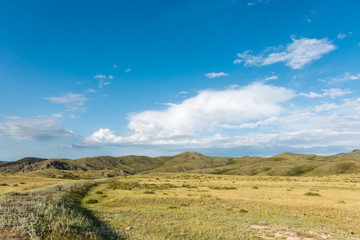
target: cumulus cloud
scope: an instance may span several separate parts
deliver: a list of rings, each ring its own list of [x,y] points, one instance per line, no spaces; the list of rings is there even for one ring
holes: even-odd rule
[[[36,118],[26,119],[18,117],[12,116],[7,116],[5,121],[0,122],[0,137],[10,137],[17,140],[22,140],[45,141],[57,141],[69,139],[73,136],[73,132],[69,130],[64,129],[61,125],[60,121],[54,117],[48,117],[40,116]]]
[[[205,76],[211,79],[211,78],[215,78],[225,76],[230,76],[226,73],[222,72],[217,73],[214,72],[210,73],[205,74]]]
[[[303,38],[297,39],[293,38],[292,40],[293,42],[287,45],[286,48],[281,51],[274,51],[268,54],[266,50],[263,54],[257,55],[253,55],[251,50],[248,50],[242,53],[237,54],[238,58],[234,60],[234,64],[244,63],[245,66],[261,66],[268,65],[280,62],[284,62],[286,66],[287,66],[293,69],[300,69],[307,64],[322,57],[323,55],[336,49],[336,46],[332,44],[333,43],[326,38],[320,39],[315,39]],[[281,45],[280,47],[274,48],[269,49],[282,49]]]
[[[350,94],[353,93],[349,90],[345,90],[338,88],[331,88],[329,89],[325,89],[321,90],[324,91],[320,94],[312,92],[308,93],[300,93],[300,95],[310,98],[313,98],[324,97],[328,96],[332,98],[340,97],[344,95]]]
[[[250,120],[260,119],[280,114],[283,108],[282,104],[295,96],[293,91],[283,88],[259,83],[255,83],[241,88],[232,88],[224,90],[207,90],[199,92],[196,96],[189,98],[178,104],[170,104],[167,109],[158,111],[152,110],[142,112],[134,114],[129,117],[129,121],[128,128],[133,131],[132,135],[125,137],[115,136],[111,130],[107,129],[101,129],[86,139],[87,142],[94,142],[98,143],[104,141],[109,143],[132,142],[147,142],[155,140],[168,140],[195,136],[200,133],[213,130],[221,124],[234,123],[239,123]]]
[[[83,106],[88,99],[88,98],[81,94],[80,94],[69,93],[62,96],[56,97],[47,97],[43,98],[51,102],[60,104],[64,104],[67,109],[67,110],[72,111],[78,110],[79,108]]]
[[[128,126],[133,132],[126,136],[117,135],[112,129],[102,128],[85,138],[82,146],[109,146],[113,145],[132,146],[174,149],[182,150],[208,148],[216,148],[220,149],[250,147],[274,149],[274,148],[315,149],[323,148],[332,149],[337,147],[344,148],[357,148],[356,143],[360,142],[360,98],[352,99],[345,99],[340,103],[325,102],[319,105],[295,108],[289,104],[284,104],[296,95],[290,90],[260,83],[243,87],[218,91],[210,90],[199,92],[196,96],[189,98],[178,104],[170,104],[167,109],[158,111],[144,111],[130,116]],[[321,95],[327,94],[330,98],[331,92],[337,92],[337,90],[322,91]]]

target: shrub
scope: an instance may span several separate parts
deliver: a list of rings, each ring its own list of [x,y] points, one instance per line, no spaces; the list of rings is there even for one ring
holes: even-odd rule
[[[9,185],[5,183],[1,183],[0,186],[9,186]]]
[[[322,196],[318,193],[310,192],[307,192],[303,195],[310,196]]]
[[[84,202],[87,204],[94,204],[98,203],[98,200],[94,199],[89,199]]]
[[[103,194],[103,192],[101,191],[97,191],[94,193],[99,194]]]
[[[155,192],[153,191],[145,191],[142,193],[147,194],[155,194]]]

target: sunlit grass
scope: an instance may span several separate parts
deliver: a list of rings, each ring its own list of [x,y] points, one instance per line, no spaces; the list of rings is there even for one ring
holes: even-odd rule
[[[98,216],[115,228],[124,230],[130,228],[127,232],[131,239],[177,239],[182,238],[193,239],[256,239],[266,237],[284,238],[293,236],[319,239],[327,237],[335,239],[347,239],[351,237],[359,237],[360,227],[360,190],[359,183],[360,177],[355,176],[331,177],[251,177],[200,175],[167,174],[150,176],[148,175],[117,178],[117,183],[104,184],[95,187],[85,199],[96,199],[98,203],[85,206],[95,211]],[[124,188],[113,189],[113,184],[118,184]],[[305,195],[309,192],[313,192],[321,196]],[[169,188],[162,189],[163,184],[168,184]],[[106,197],[95,193],[100,190]],[[138,186],[129,189],[123,186]],[[153,194],[146,194],[149,190]]]

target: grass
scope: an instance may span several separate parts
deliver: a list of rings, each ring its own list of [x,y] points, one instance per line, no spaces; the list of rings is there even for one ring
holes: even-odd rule
[[[265,238],[284,239],[292,237],[320,239],[324,238],[339,239],[360,238],[360,176],[355,175],[322,177],[279,177],[255,176],[251,177],[192,174],[157,174],[155,175],[139,175],[123,177],[117,177],[116,181],[94,187],[84,199],[83,206],[92,210],[96,216],[110,224],[115,229],[122,230],[131,227],[127,232],[129,239],[259,239]],[[86,204],[86,199],[98,199],[98,204]],[[108,197],[102,198],[96,191],[101,191]],[[305,194],[310,188],[312,195]],[[320,194],[321,191],[321,197],[308,198]],[[154,194],[144,194],[146,190]],[[130,190],[125,186],[134,186]],[[164,189],[163,185],[170,186]],[[112,186],[123,186],[114,188]]]
[[[122,239],[120,232],[114,230],[106,224],[99,220],[87,209],[83,208],[80,204],[81,199],[86,195],[90,188],[94,186],[94,183],[90,182],[79,181],[77,182],[54,185],[44,189],[31,192],[7,192],[0,197],[0,239],[7,238],[4,239],[102,239]],[[92,203],[88,200],[88,204]]]
[[[319,239],[360,239],[360,175],[348,175],[320,177],[305,177],[243,176],[194,174],[165,173],[152,175],[148,174],[117,177],[110,180],[94,181],[83,181],[68,179],[30,177],[26,175],[10,176],[0,176],[0,182],[8,185],[0,187],[0,236],[13,236],[13,239],[130,239],[285,239],[293,237]]]

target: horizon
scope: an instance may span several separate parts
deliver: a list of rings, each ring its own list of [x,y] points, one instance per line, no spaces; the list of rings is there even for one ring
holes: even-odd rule
[[[359,149],[360,144],[360,19],[357,12],[360,2],[353,0],[344,3],[340,1],[230,0],[169,2],[164,0],[148,1],[132,1],[72,2],[68,1],[54,2],[42,1],[30,2],[21,0],[17,2],[5,1],[0,10],[2,35],[0,42],[0,161],[15,161],[28,156],[65,158],[74,159],[91,156],[124,156],[128,155],[169,156],[185,152],[197,152],[209,156],[271,156],[286,152],[327,156]]]
[[[222,157],[226,158],[231,157],[235,158],[252,157],[257,157],[270,158],[279,155],[288,153],[292,154],[296,154],[314,155],[312,154],[301,153],[289,152],[284,152],[273,155],[263,156],[254,155],[230,156],[211,156],[198,152],[183,152],[178,154],[172,155],[151,156],[139,155],[130,154],[128,155],[114,156],[108,155],[90,156],[86,156],[75,158],[66,158],[50,157],[48,158],[44,157],[44,159],[49,160],[56,159],[77,160],[77,159],[88,158],[107,157],[118,158],[130,156],[137,156],[142,157],[140,156],[153,158],[166,157],[170,157],[188,153],[195,153],[209,157]],[[335,154],[327,155],[317,154],[313,154],[315,155],[323,157],[328,157],[333,156],[339,154],[344,154],[351,153],[356,151],[360,151],[360,149],[355,149],[349,152],[340,152]],[[16,160],[10,161],[0,161],[1,162],[16,162],[16,161],[28,158],[39,158],[35,156],[28,156]]]

